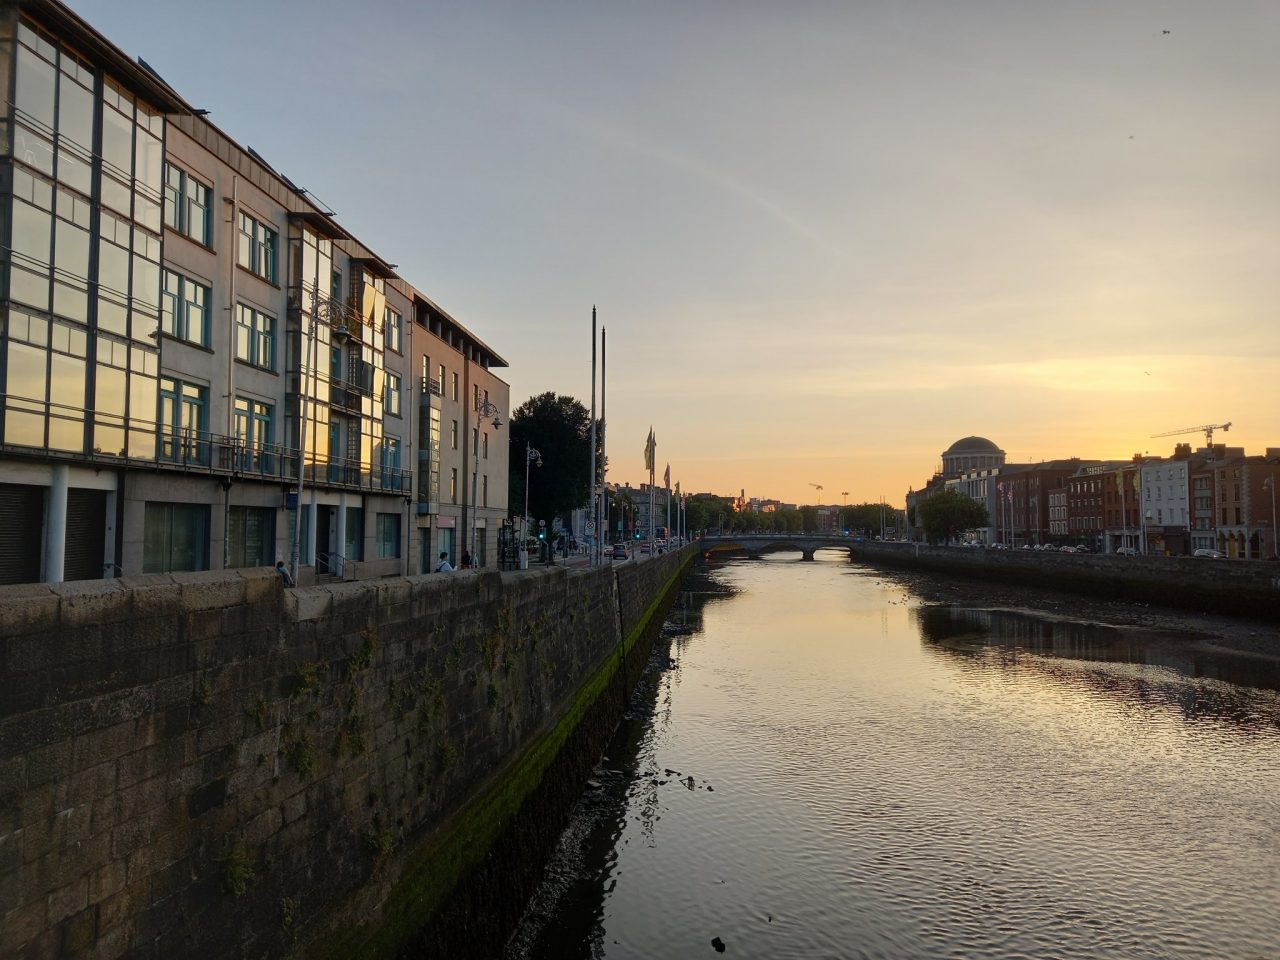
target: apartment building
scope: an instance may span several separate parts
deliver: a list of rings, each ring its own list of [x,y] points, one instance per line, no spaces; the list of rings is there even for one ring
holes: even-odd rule
[[[315,576],[354,578],[421,572],[437,548],[487,559],[506,508],[506,446],[495,437],[508,408],[508,387],[492,372],[506,362],[336,222],[332,214],[253,151],[232,141],[143,65],[132,60],[59,2],[0,4],[0,55],[12,149],[0,161],[0,205],[4,228],[0,444],[0,582],[12,583],[269,565],[283,558],[305,583]],[[451,447],[439,439],[445,422],[456,423]]]

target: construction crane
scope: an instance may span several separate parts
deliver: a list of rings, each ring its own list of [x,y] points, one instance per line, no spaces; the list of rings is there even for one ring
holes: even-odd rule
[[[1158,438],[1192,433],[1203,432],[1206,437],[1206,446],[1212,451],[1212,437],[1215,430],[1228,431],[1231,426],[1231,421],[1223,424],[1208,424],[1180,429],[1151,435],[1151,438]]]
[[[822,493],[824,488],[822,484],[814,483],[811,482],[809,485],[814,488],[818,491],[818,495],[819,505],[821,505]]]

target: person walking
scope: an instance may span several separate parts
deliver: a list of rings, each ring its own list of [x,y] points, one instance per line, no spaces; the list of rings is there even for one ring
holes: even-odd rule
[[[470,553],[464,550],[461,560],[460,569],[465,570],[473,569],[472,559]]]
[[[448,556],[447,551],[442,551],[439,555],[439,561],[435,567],[435,572],[452,572],[454,569],[448,560]]]
[[[293,587],[296,585],[294,579],[289,572],[285,565],[283,560],[277,560],[275,567],[276,572],[281,578],[285,587]]]

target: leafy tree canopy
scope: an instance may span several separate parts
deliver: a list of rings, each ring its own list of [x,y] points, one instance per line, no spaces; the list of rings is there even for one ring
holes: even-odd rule
[[[987,507],[964,494],[953,490],[944,490],[924,500],[918,507],[919,518],[926,538],[931,544],[948,543],[959,538],[964,531],[991,524]]]
[[[591,417],[586,407],[574,397],[547,392],[532,397],[515,410],[510,419],[510,440],[509,509],[512,517],[523,514],[525,499],[526,443],[540,453],[542,466],[538,468],[537,461],[529,465],[529,510],[531,518],[551,521],[558,516],[567,519],[572,510],[587,505],[590,495],[590,450]],[[603,442],[603,420],[597,420],[597,450]]]

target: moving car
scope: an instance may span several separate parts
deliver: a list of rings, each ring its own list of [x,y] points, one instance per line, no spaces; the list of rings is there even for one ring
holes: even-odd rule
[[[611,558],[614,560],[620,560],[624,561],[628,559],[628,553],[626,545],[621,543],[613,544]]]
[[[1122,546],[1117,548],[1114,552],[1116,555],[1133,556],[1139,555],[1136,548],[1128,546]]]
[[[1226,555],[1222,552],[1215,549],[1201,548],[1194,551],[1192,555],[1197,558],[1225,559]]]

